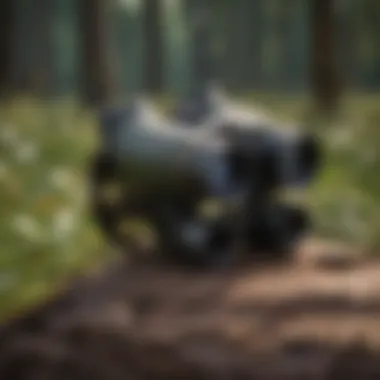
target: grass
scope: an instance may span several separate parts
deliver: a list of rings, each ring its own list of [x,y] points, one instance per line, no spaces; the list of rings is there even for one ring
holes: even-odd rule
[[[48,106],[29,99],[24,99],[1,105],[0,113],[1,122],[0,137],[0,239],[1,243],[0,260],[0,317],[20,308],[28,305],[54,289],[75,272],[91,265],[101,258],[99,254],[102,242],[86,208],[86,184],[84,175],[89,157],[96,143],[95,133],[90,117],[69,103],[52,104]]]
[[[107,260],[104,242],[87,209],[86,174],[88,159],[96,146],[97,138],[93,117],[68,101],[42,103],[32,99],[23,98],[3,103],[0,108],[0,319],[19,311],[59,288],[72,275]],[[380,95],[348,95],[344,101],[343,110],[338,120],[329,125],[313,125],[325,148],[325,158],[324,167],[313,187],[306,195],[305,200],[311,208],[315,221],[317,233],[325,236],[342,238],[375,250],[380,248],[380,175],[380,154],[379,150],[380,140]],[[307,121],[305,110],[307,98],[292,96],[262,94],[246,96],[245,101],[257,101],[275,112],[280,118]]]

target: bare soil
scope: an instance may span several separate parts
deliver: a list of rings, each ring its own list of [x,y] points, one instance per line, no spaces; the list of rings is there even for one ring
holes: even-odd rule
[[[57,298],[2,326],[0,332],[0,379],[9,380],[27,379],[88,380],[143,380],[229,379],[233,380],[264,379],[302,379],[357,380],[380,379],[380,262],[357,260],[349,251],[335,252],[327,245],[309,242],[299,252],[292,263],[264,265],[242,264],[238,267],[218,271],[197,273],[161,265],[114,263],[104,270],[81,279]]]

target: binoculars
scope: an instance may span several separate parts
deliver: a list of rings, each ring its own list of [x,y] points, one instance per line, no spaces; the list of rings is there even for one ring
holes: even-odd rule
[[[142,98],[136,98],[124,108],[109,108],[101,111],[99,123],[100,127],[101,143],[92,166],[93,202],[95,215],[108,240],[127,250],[129,238],[123,238],[119,231],[123,218],[135,216],[146,221],[154,229],[156,237],[156,252],[181,264],[203,267],[211,267],[229,264],[240,255],[248,253],[254,257],[282,257],[290,253],[306,232],[310,224],[307,212],[301,208],[285,204],[276,199],[275,194],[280,188],[308,186],[315,177],[320,163],[320,147],[315,138],[304,132],[293,130],[262,113],[233,102],[223,95],[212,90],[192,104],[188,101],[178,106],[171,116],[164,115],[150,102]],[[119,185],[118,201],[107,203],[100,195],[102,186],[114,183]]]

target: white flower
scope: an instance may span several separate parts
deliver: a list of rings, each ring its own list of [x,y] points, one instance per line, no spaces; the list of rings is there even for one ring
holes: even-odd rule
[[[29,141],[30,142],[24,142],[20,144],[19,145],[16,149],[16,156],[19,161],[23,163],[34,161],[38,158],[39,154],[39,148],[37,144],[33,142]]]
[[[56,168],[51,170],[50,179],[51,183],[55,188],[63,190],[69,189],[71,184],[72,184],[72,176],[70,170],[64,167],[60,168]]]
[[[333,131],[329,137],[329,141],[331,145],[337,148],[340,147],[346,147],[350,145],[353,141],[354,137],[354,133],[352,128],[345,126]]]
[[[53,235],[57,240],[61,240],[69,237],[72,232],[73,232],[75,225],[76,220],[76,216],[72,210],[68,209],[63,209],[56,213],[53,219]]]
[[[0,139],[5,143],[12,147],[16,146],[19,141],[19,136],[14,127],[10,126],[6,126],[2,128],[0,128]]]
[[[41,239],[42,235],[42,230],[40,224],[34,219],[28,215],[20,214],[15,216],[11,222],[11,224],[16,231],[25,238],[33,241],[37,241]]]

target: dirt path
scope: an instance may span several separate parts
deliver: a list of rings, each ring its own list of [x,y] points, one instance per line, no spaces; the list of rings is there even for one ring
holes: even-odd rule
[[[217,273],[184,273],[177,269],[147,266],[132,266],[116,263],[104,273],[84,279],[59,299],[2,328],[0,338],[0,379],[73,379],[89,380],[222,379],[346,379],[380,379],[380,269],[380,263],[358,263],[352,267],[337,269],[318,268],[312,260],[327,252],[325,247],[316,247],[314,243],[313,250],[308,246],[300,252],[297,263],[290,265],[259,267],[247,266]]]

